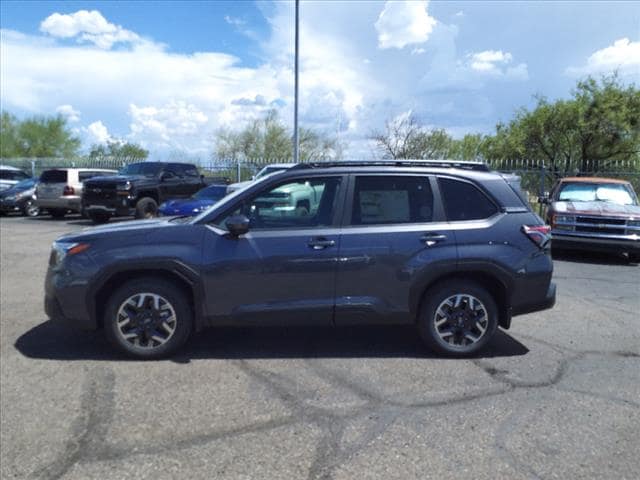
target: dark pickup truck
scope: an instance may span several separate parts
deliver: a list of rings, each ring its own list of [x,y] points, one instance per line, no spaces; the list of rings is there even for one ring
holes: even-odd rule
[[[134,215],[139,219],[156,217],[159,204],[169,199],[189,197],[199,190],[212,183],[222,182],[218,179],[206,179],[199,172],[195,165],[183,163],[147,162],[127,164],[116,176],[109,176],[91,179],[85,182],[82,198],[82,206],[84,213],[96,223],[104,223],[114,216],[123,216]]]

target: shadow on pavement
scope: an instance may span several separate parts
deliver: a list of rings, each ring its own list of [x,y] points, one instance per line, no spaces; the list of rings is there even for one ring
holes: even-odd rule
[[[620,254],[600,252],[582,251],[556,250],[554,249],[552,253],[553,259],[556,260],[579,263],[606,265],[635,266],[636,264],[629,261],[628,257],[621,253]]]
[[[408,326],[364,326],[360,327],[325,328],[317,327],[226,327],[210,328],[196,334],[182,351],[171,359],[178,363],[187,363],[193,359],[243,359],[298,358],[391,358],[395,357],[418,358],[439,358],[424,347],[415,328]],[[19,352],[30,358],[54,360],[128,360],[110,346],[103,337],[102,332],[85,332],[74,330],[46,321],[20,336],[15,344]],[[528,353],[529,349],[503,331],[498,331],[495,337],[476,358],[520,356]]]

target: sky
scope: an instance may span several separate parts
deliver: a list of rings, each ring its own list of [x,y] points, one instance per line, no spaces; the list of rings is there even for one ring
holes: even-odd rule
[[[320,131],[345,143],[345,158],[364,159],[379,155],[369,137],[384,128],[385,122],[411,114],[429,128],[444,128],[457,139],[468,133],[492,133],[497,123],[508,121],[519,108],[534,106],[534,94],[554,99],[568,97],[577,81],[589,75],[598,77],[616,71],[623,82],[640,84],[640,2],[389,1],[304,1],[300,1],[300,125]],[[192,160],[212,158],[216,131],[238,128],[276,108],[283,122],[292,127],[294,84],[293,68],[294,2],[249,1],[19,2],[4,0],[0,4],[0,108],[21,117],[62,114],[87,151],[91,145],[115,141],[133,141],[150,150],[153,160],[180,157]]]

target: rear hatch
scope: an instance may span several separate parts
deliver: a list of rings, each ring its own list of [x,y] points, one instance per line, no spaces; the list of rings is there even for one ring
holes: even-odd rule
[[[37,197],[40,199],[56,199],[63,196],[65,186],[67,185],[68,177],[68,170],[56,169],[44,171],[40,177],[39,183],[37,189]]]

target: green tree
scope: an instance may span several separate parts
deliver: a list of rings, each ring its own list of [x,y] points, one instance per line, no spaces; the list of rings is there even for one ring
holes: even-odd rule
[[[92,159],[97,160],[112,159],[124,163],[129,163],[137,161],[143,161],[148,157],[149,151],[136,144],[127,142],[109,141],[105,144],[93,145],[88,156]]]
[[[597,81],[591,78],[578,82],[571,99],[552,102],[543,97],[538,97],[535,108],[530,111],[522,107],[508,124],[498,124],[495,135],[487,139],[482,147],[483,154],[487,159],[497,162],[505,159],[544,162],[555,175],[560,176],[575,172],[601,171],[619,161],[640,160],[640,91],[633,85],[624,87],[615,75]]]
[[[293,145],[291,132],[281,123],[276,110],[271,110],[262,118],[254,120],[240,130],[223,129],[217,132],[215,138],[215,153],[217,158],[233,160],[246,159],[261,159],[286,161],[292,159],[293,153]],[[337,142],[328,136],[310,129],[299,128],[300,161],[313,161],[337,158],[341,150]]]
[[[13,157],[29,157],[33,158],[46,157],[55,157],[60,158],[77,156],[80,145],[80,141],[70,130],[67,126],[65,118],[59,115],[54,117],[37,116],[21,120],[4,111],[1,118],[0,146],[1,156],[6,158]]]

